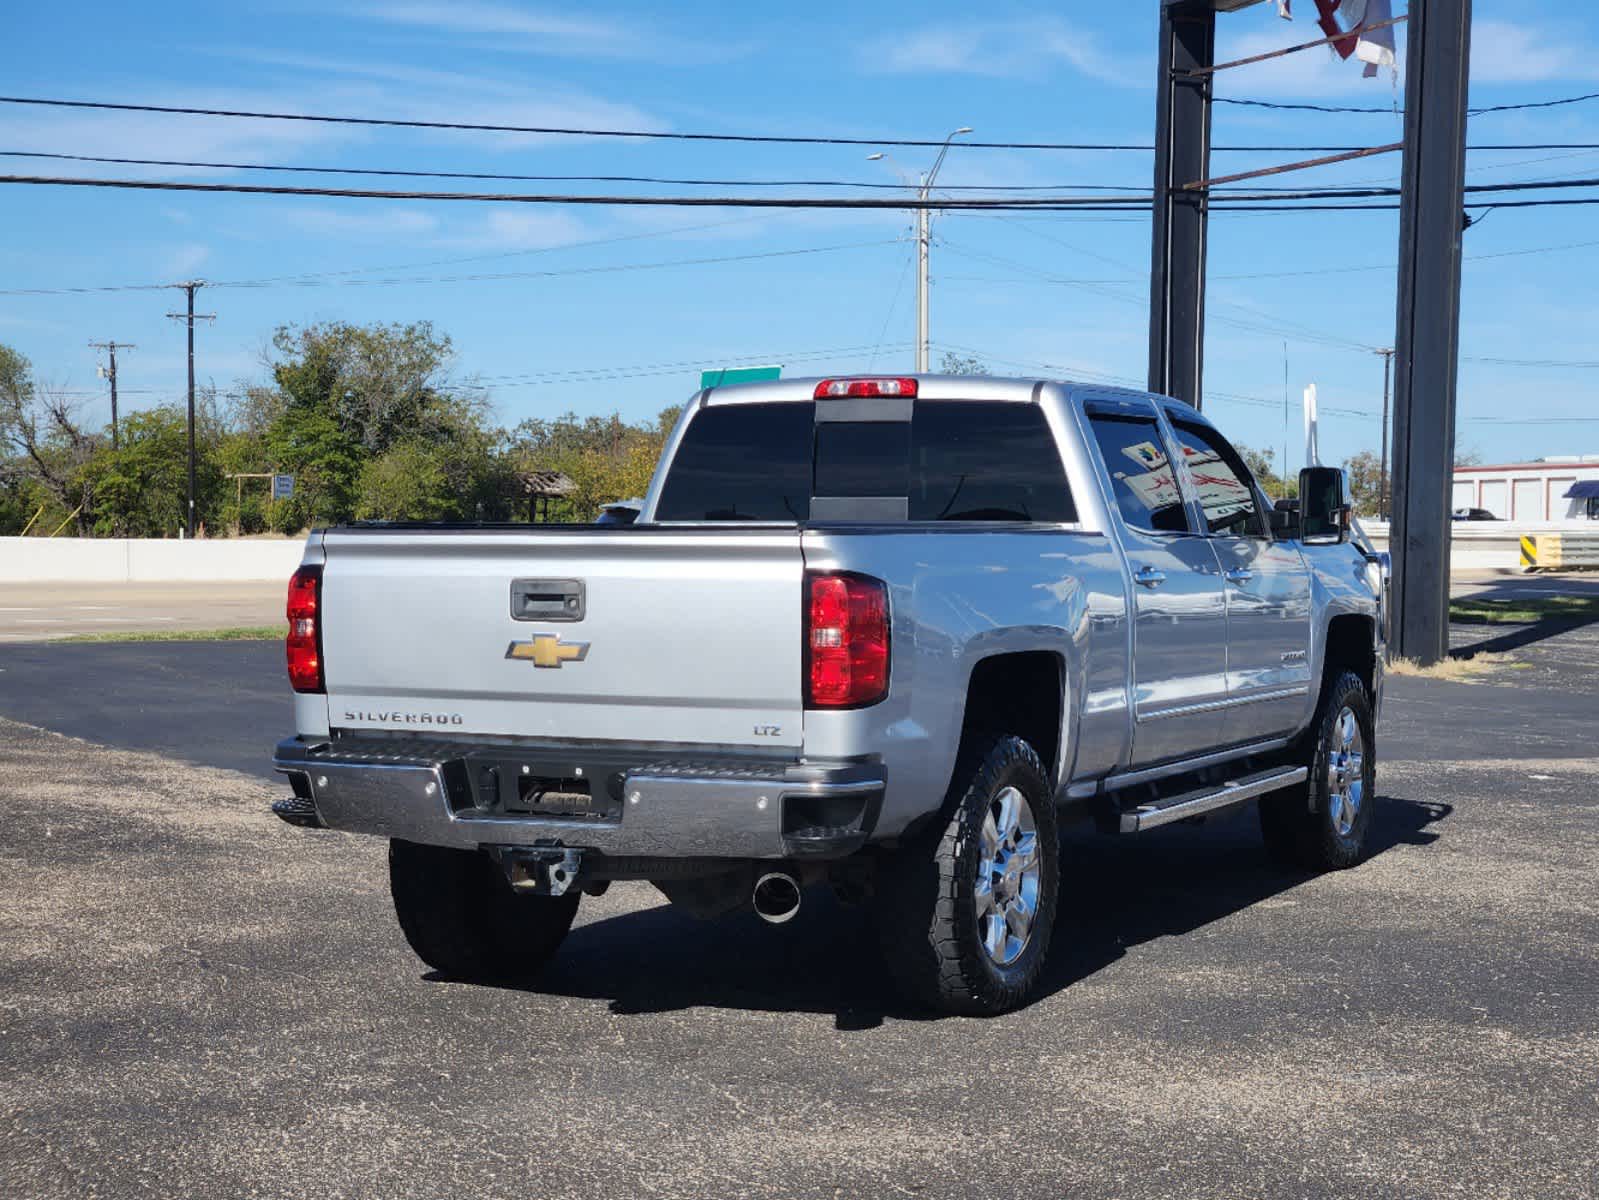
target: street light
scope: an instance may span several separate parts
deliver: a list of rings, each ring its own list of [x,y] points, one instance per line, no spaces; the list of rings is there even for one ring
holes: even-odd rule
[[[973,133],[972,127],[962,126],[949,134],[944,140],[930,170],[922,176],[919,183],[899,169],[888,154],[881,151],[868,156],[868,161],[884,161],[893,164],[896,171],[908,185],[918,187],[917,232],[917,245],[918,249],[916,371],[923,374],[929,370],[929,273],[930,213],[928,207],[931,188],[955,137]]]

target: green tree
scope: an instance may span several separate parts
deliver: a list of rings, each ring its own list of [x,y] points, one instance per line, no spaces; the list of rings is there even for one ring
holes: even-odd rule
[[[509,490],[501,449],[502,434],[491,425],[485,402],[448,384],[447,369],[453,355],[451,341],[426,322],[366,326],[329,322],[301,327],[283,326],[274,334],[271,366],[276,392],[245,393],[242,418],[263,429],[258,446],[268,469],[296,475],[296,497],[270,506],[271,526],[286,531],[365,516],[387,519],[437,519],[503,515]],[[406,466],[422,473],[409,485],[400,476]]]
[[[435,333],[430,322],[363,326],[340,322],[326,322],[303,327],[283,326],[273,336],[273,377],[289,408],[318,408],[333,418],[341,433],[372,453],[381,453],[397,441],[446,437],[459,412],[445,397],[445,370],[454,352],[449,337]]]
[[[974,376],[987,376],[991,371],[979,356],[964,356],[951,351],[945,351],[940,360],[940,372],[947,375]]]
[[[644,494],[665,441],[678,418],[679,408],[664,409],[655,421],[635,425],[623,421],[618,414],[581,418],[570,412],[552,420],[539,418],[523,421],[510,436],[509,457],[517,472],[559,471],[574,483],[573,494],[551,506],[551,516],[557,520],[592,521],[603,504]]]
[[[356,510],[362,469],[370,455],[340,429],[336,419],[325,409],[310,405],[294,405],[287,408],[262,439],[265,456],[272,469],[296,476],[295,495],[291,500],[271,503],[270,524],[274,530],[291,533],[318,524],[328,524],[350,519]]]
[[[126,413],[121,423],[119,448],[102,445],[82,470],[83,480],[97,501],[92,531],[97,536],[132,537],[173,537],[186,528],[188,443],[187,409],[174,404]],[[218,429],[203,405],[197,409],[196,442],[196,509],[199,522],[210,528],[219,510],[225,483],[214,451]]]
[[[1273,499],[1297,496],[1297,480],[1289,481],[1279,476],[1274,469],[1275,451],[1241,445],[1236,448],[1251,472],[1264,491]]]
[[[93,492],[86,488],[82,471],[102,439],[82,426],[68,397],[36,383],[29,360],[11,347],[0,344],[0,482],[13,499],[8,507],[15,512],[27,507],[30,515],[11,518],[19,523],[8,531],[19,532],[42,503],[45,511],[39,523],[52,529],[65,522],[73,523],[78,534],[86,533],[93,519]]]
[[[1376,517],[1381,513],[1381,464],[1378,454],[1365,449],[1345,461],[1344,468],[1348,473],[1357,516]]]
[[[356,517],[365,520],[438,520],[459,516],[460,496],[453,492],[435,449],[413,442],[393,446],[382,455],[369,459],[361,470]]]

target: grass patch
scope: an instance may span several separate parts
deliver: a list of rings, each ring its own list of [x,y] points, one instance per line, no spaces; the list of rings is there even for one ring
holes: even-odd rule
[[[1510,654],[1484,652],[1468,657],[1448,657],[1433,665],[1423,666],[1413,659],[1394,659],[1387,664],[1387,673],[1397,676],[1469,683],[1478,682],[1500,670],[1509,669],[1526,669],[1531,665],[1515,660]]]
[[[68,643],[150,642],[172,642],[275,641],[286,637],[286,628],[282,626],[242,627],[202,630],[111,631],[72,635],[52,640]]]
[[[1548,620],[1572,621],[1599,620],[1599,596],[1555,596],[1492,600],[1470,598],[1454,599],[1450,606],[1450,621],[1466,624],[1530,624]]]

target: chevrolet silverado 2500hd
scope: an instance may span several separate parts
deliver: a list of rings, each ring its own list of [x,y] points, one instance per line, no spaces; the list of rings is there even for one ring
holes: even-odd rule
[[[1374,727],[1382,686],[1385,562],[1352,540],[1347,486],[1340,471],[1306,470],[1299,511],[1275,511],[1232,445],[1194,408],[1155,395],[1049,381],[924,376],[774,382],[703,390],[687,405],[632,526],[358,524],[313,533],[289,591],[288,663],[299,731],[275,752],[293,793],[274,807],[287,821],[388,837],[391,888],[400,926],[423,961],[458,978],[525,975],[556,952],[581,898],[620,880],[650,880],[670,899],[707,916],[748,905],[773,922],[793,915],[805,885],[824,882],[871,909],[889,970],[913,1000],[949,1012],[996,1013],[1021,1003],[1049,949],[1059,895],[1058,824],[1077,815],[1126,836],[1256,799],[1268,850],[1314,870],[1348,867],[1361,858],[1374,803]]]

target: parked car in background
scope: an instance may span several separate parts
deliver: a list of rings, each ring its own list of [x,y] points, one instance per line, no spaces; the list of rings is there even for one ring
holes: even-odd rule
[[[1452,517],[1453,521],[1496,521],[1501,519],[1489,510],[1478,508],[1468,507],[1453,510]]]
[[[635,523],[643,508],[644,502],[641,498],[632,498],[613,502],[603,505],[595,521],[596,525],[631,525]]]

